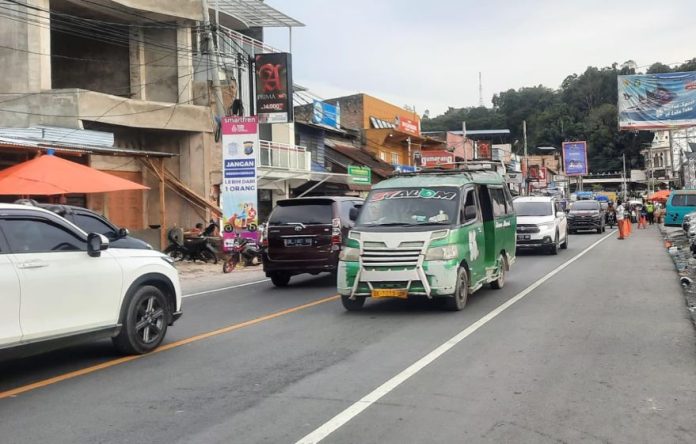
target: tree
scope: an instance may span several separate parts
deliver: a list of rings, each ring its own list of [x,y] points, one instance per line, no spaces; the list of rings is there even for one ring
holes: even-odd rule
[[[663,64],[659,62],[656,62],[650,66],[646,72],[648,74],[667,73],[672,72],[672,69],[667,65]]]

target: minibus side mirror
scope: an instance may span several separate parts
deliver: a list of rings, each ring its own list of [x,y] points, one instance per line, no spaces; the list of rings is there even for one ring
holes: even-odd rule
[[[356,221],[359,215],[359,208],[354,207],[349,210],[349,219],[352,221]]]
[[[465,208],[464,212],[465,220],[468,221],[474,219],[477,217],[477,209],[475,205],[471,205],[466,207]]]

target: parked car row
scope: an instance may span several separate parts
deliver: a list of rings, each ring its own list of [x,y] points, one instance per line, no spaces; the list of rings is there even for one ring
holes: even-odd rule
[[[178,273],[169,257],[152,249],[146,243],[130,237],[127,231],[118,229],[99,215],[77,207],[0,204],[0,286],[2,293],[0,300],[0,359],[21,357],[87,340],[111,338],[116,348],[125,353],[140,354],[154,350],[163,340],[169,327],[181,316],[181,293]]]

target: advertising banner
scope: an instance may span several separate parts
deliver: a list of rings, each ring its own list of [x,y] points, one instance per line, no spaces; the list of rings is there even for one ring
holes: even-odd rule
[[[324,125],[333,128],[340,129],[340,105],[335,106],[324,102],[315,100],[313,106],[312,122],[319,125]]]
[[[581,141],[577,142],[564,142],[562,145],[564,170],[566,176],[580,176],[588,174],[587,149],[587,145],[585,141]]]
[[[430,150],[426,151],[421,151],[421,163],[423,167],[434,167],[441,166],[444,168],[454,168],[455,157],[453,153],[447,151],[441,150]]]
[[[259,123],[288,123],[293,121],[292,74],[291,54],[287,53],[258,54],[255,59],[256,65],[256,110],[258,115]]]
[[[619,129],[624,130],[653,130],[692,126],[696,125],[696,72],[683,72],[640,75],[630,75],[618,76],[618,101]]]
[[[418,121],[409,119],[402,117],[397,117],[396,120],[397,129],[403,132],[415,135],[420,135],[420,129]]]
[[[259,149],[258,120],[256,116],[246,117],[231,116],[224,117],[222,123],[223,179],[221,195],[223,214],[222,233],[224,250],[229,250],[237,236],[258,241],[257,192],[257,162]]]
[[[491,141],[485,140],[480,140],[475,143],[476,149],[476,159],[481,160],[493,160],[492,145]]]

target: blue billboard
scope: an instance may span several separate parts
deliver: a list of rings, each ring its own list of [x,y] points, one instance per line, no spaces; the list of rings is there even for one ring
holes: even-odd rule
[[[333,128],[340,129],[340,106],[336,106],[323,102],[315,100],[313,104],[312,123],[327,126]]]
[[[587,143],[584,141],[580,141],[576,142],[564,142],[562,145],[564,170],[567,176],[579,176],[588,174],[587,149]]]
[[[624,130],[656,130],[692,126],[696,125],[696,72],[683,72],[679,73],[669,73],[638,75],[628,75],[618,76],[618,111],[619,129]]]

